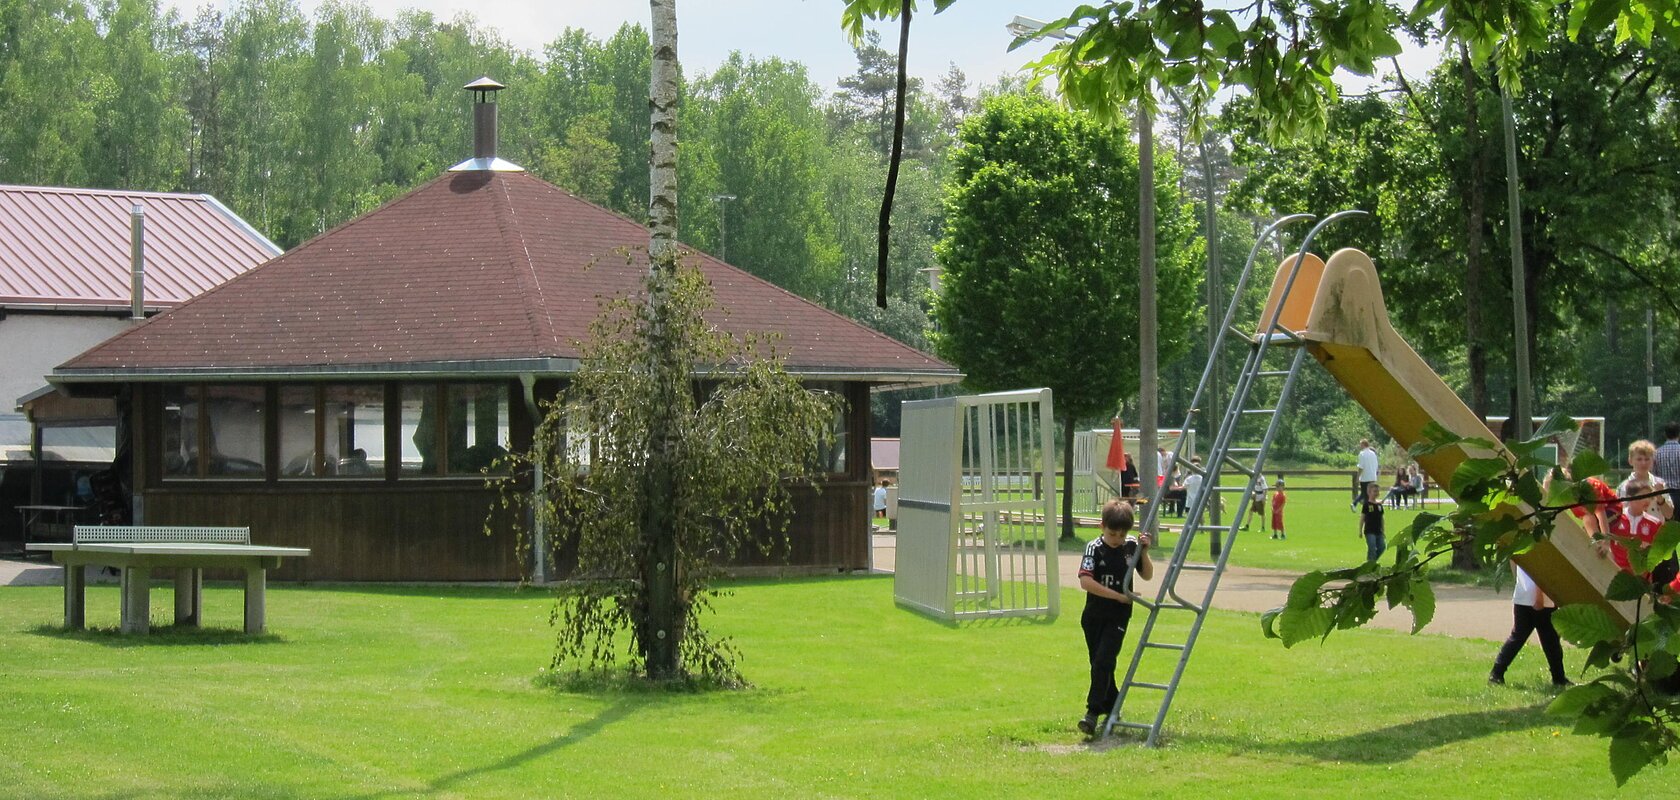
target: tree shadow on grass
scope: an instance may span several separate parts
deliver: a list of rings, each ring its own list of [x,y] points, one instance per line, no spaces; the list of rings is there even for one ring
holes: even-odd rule
[[[289,640],[274,633],[248,634],[238,629],[205,628],[188,626],[153,626],[147,634],[123,634],[118,627],[91,627],[83,629],[69,629],[55,625],[40,625],[24,630],[29,634],[67,641],[85,642],[120,649],[148,647],[223,645],[238,644],[286,644]]]
[[[1427,750],[1504,733],[1542,727],[1552,724],[1545,717],[1545,704],[1527,707],[1505,708],[1450,714],[1415,720],[1345,736],[1283,741],[1272,741],[1226,736],[1184,736],[1179,741],[1194,741],[1222,745],[1245,751],[1262,751],[1303,756],[1323,761],[1369,764],[1389,764],[1407,761]]]
[[[528,763],[552,754],[589,738],[657,699],[656,695],[651,693],[644,696],[624,696],[592,717],[578,723],[561,735],[544,742],[540,742],[493,763],[459,770],[439,777],[425,786],[386,790],[351,796],[343,800],[378,800],[382,798],[419,796],[452,791],[465,782],[488,774],[520,768]]]

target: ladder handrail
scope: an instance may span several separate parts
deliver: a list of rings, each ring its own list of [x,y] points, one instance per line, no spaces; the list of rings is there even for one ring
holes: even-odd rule
[[[1316,219],[1316,214],[1298,213],[1284,216],[1271,223],[1257,238],[1251,249],[1232,295],[1233,299],[1210,347],[1210,354],[1217,352],[1222,346],[1235,318],[1237,307],[1251,275],[1255,261],[1262,247],[1272,235],[1288,225],[1303,221]],[[1160,496],[1166,487],[1163,480],[1155,490],[1146,507],[1140,530],[1153,531],[1157,520]],[[1193,395],[1182,431],[1188,431],[1194,420],[1194,411],[1200,404],[1211,378],[1211,370],[1204,368],[1204,372]],[[1179,459],[1185,438],[1181,435],[1168,462],[1175,466]]]
[[[1236,512],[1231,517],[1225,546],[1218,555],[1200,606],[1179,594],[1175,589],[1210,497],[1218,497],[1218,484],[1257,375],[1265,371],[1265,355],[1281,330],[1287,342],[1302,343],[1296,332],[1279,329],[1280,318],[1314,238],[1331,222],[1367,213],[1359,210],[1343,210],[1321,219],[1303,238],[1269,317],[1249,341],[1249,353],[1209,447],[1209,461],[1202,471],[1205,480],[1194,498],[1186,498],[1185,521],[1152,604],[1130,591],[1135,569],[1128,571],[1126,591],[1150,612],[1134,647],[1134,653],[1101,735],[1107,737],[1117,724],[1126,699],[1133,685],[1164,690],[1153,724],[1123,723],[1149,730],[1147,745],[1155,745],[1198,635],[1232,551],[1241,520],[1253,495],[1257,476],[1263,472],[1266,455],[1278,429],[1284,408],[1307,351],[1296,348],[1275,406],[1267,410],[1270,416],[1251,470],[1236,466],[1248,475]],[[1195,615],[1168,684],[1140,683],[1135,678],[1161,609],[1182,607]],[[1191,423],[1226,342],[1259,250],[1272,233],[1288,223],[1315,218],[1307,213],[1281,217],[1264,231],[1254,244],[1222,324],[1210,345],[1208,362],[1191,402],[1185,428]],[[1142,531],[1152,530],[1159,514],[1159,500],[1166,487],[1161,481],[1145,513]],[[1168,464],[1180,463],[1184,441],[1181,437]],[[1135,552],[1131,560],[1134,567],[1138,556]]]

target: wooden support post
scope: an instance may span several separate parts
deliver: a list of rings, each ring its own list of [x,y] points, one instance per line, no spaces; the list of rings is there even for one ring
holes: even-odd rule
[[[246,569],[244,616],[245,625],[244,629],[247,634],[262,634],[265,629],[265,602],[266,570],[259,566]]]
[[[123,568],[122,602],[120,631],[125,634],[145,634],[149,632],[149,606],[150,568],[129,566]]]
[[[202,569],[186,567],[177,568],[175,580],[175,625],[180,626],[200,627],[202,623]]]
[[[81,564],[69,564],[64,567],[65,572],[64,581],[64,628],[77,631],[85,627],[85,586],[86,566]]]

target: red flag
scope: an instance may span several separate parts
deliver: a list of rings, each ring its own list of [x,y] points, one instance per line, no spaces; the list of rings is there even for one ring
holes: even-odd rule
[[[1108,468],[1118,471],[1123,470],[1125,465],[1125,452],[1121,419],[1117,415],[1113,420],[1113,434],[1107,456],[1106,464]]]

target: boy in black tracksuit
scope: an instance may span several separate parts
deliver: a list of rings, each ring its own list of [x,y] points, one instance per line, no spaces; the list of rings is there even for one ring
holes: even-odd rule
[[[1119,694],[1115,679],[1116,663],[1132,613],[1131,598],[1126,594],[1129,560],[1135,556],[1137,574],[1146,580],[1152,579],[1153,569],[1148,552],[1152,540],[1147,533],[1137,537],[1128,535],[1133,525],[1133,510],[1129,503],[1112,499],[1104,506],[1102,517],[1103,533],[1086,547],[1079,572],[1080,586],[1088,595],[1081,621],[1090,661],[1090,685],[1086,700],[1086,713],[1077,726],[1087,736],[1095,734],[1098,716],[1109,713]]]

